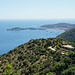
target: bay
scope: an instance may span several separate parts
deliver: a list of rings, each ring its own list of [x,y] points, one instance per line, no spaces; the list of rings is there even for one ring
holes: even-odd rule
[[[1,55],[8,52],[9,51],[22,44],[27,42],[32,39],[47,38],[53,37],[54,38],[58,35],[64,32],[64,30],[29,30],[15,31],[8,31],[5,29],[9,29],[15,27],[27,28],[28,27],[40,27],[41,25],[50,24],[59,23],[64,21],[60,20],[0,20],[0,55]],[[67,22],[71,22],[71,24],[73,22],[74,22],[73,20],[72,22],[71,21],[67,21]]]

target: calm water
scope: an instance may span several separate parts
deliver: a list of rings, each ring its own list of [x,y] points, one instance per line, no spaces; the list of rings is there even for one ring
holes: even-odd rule
[[[5,29],[9,29],[15,27],[25,27],[23,28],[30,27],[40,27],[41,25],[48,24],[57,23],[62,22],[66,22],[64,21],[63,21],[59,20],[61,21],[57,20],[59,21],[55,20],[55,21],[50,20],[46,20],[42,21],[44,20],[38,21],[40,20],[35,21],[34,19],[34,21],[30,21],[29,19],[29,21],[27,20],[23,21],[25,20],[21,21],[23,20],[16,21],[18,20],[14,21],[0,21],[0,55],[8,52],[8,51],[13,49],[19,45],[20,45],[27,42],[31,39],[47,38],[51,37],[55,37],[60,34],[64,32],[63,30],[30,30],[16,31],[8,31]]]

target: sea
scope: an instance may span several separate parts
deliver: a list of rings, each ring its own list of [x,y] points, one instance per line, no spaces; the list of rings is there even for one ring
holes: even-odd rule
[[[75,23],[75,20],[0,20],[0,55],[4,54],[15,48],[20,45],[25,43],[32,39],[48,38],[54,38],[58,35],[64,32],[64,30],[27,30],[13,31],[7,31],[7,29],[12,29],[10,28],[18,27],[25,28],[32,27],[36,28],[41,26],[42,25],[53,24],[66,22],[64,23]]]

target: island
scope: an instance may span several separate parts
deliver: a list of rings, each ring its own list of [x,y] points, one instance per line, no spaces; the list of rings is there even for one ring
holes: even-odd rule
[[[38,28],[28,27],[30,28],[24,28],[16,27],[9,29],[6,30],[8,31],[12,31],[25,30],[47,30],[51,29],[58,30],[65,30],[66,31],[75,27],[75,24],[63,23],[56,23],[58,24],[53,24],[43,25]]]

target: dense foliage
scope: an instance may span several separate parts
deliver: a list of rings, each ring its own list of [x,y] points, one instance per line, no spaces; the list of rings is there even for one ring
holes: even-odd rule
[[[67,31],[57,36],[58,37],[60,37],[71,42],[74,42],[75,40],[75,28],[72,29]]]
[[[6,54],[0,56],[0,75],[2,74],[3,75],[10,75],[11,72],[11,75],[74,75],[75,73],[75,52],[74,52],[75,50],[74,49],[64,48],[63,45],[66,44],[64,45],[68,44],[72,44],[71,43],[63,40],[64,39],[58,38],[50,38],[46,39],[41,39],[31,40],[27,43],[21,45],[17,47],[13,50],[10,51]],[[47,48],[51,46],[56,50],[54,51],[49,48]],[[64,54],[61,53],[64,52]]]

